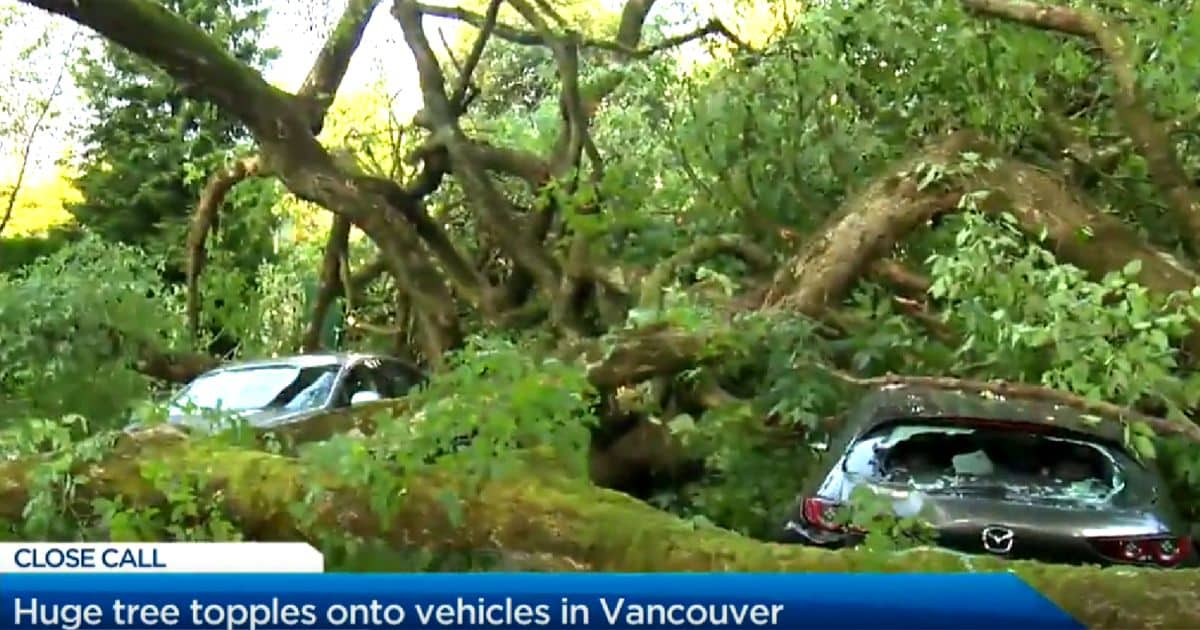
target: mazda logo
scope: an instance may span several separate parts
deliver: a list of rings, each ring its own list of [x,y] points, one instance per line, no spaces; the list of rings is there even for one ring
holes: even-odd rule
[[[1014,543],[1014,532],[1010,529],[997,526],[990,526],[983,529],[982,534],[982,540],[984,549],[991,553],[1000,554],[1007,554],[1012,550]]]

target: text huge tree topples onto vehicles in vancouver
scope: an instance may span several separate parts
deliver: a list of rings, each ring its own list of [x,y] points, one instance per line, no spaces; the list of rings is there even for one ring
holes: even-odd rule
[[[253,630],[264,627],[340,627],[344,626],[449,628],[546,626],[561,627],[665,627],[696,627],[727,626],[778,627],[782,604],[648,604],[628,601],[624,598],[599,598],[594,602],[573,601],[564,597],[558,605],[516,603],[510,597],[499,601],[479,597],[476,601],[460,598],[454,603],[405,605],[378,601],[321,607],[311,604],[282,603],[274,597],[269,604],[213,604],[194,599],[183,609],[174,604],[138,604],[116,599],[108,609],[97,604],[44,604],[35,599],[27,601],[16,599],[12,627],[57,628],[61,630],[108,627],[166,627],[179,626]]]
[[[1161,489],[1194,522],[1200,505],[1197,258],[1200,254],[1194,8],[1189,1],[1052,3],[1033,0],[911,0],[737,3],[624,2],[610,15],[589,2],[464,0],[453,5],[371,0],[325,4],[221,2],[21,0],[14,16],[64,20],[114,50],[111,87],[102,64],[87,64],[86,85],[119,97],[94,106],[105,180],[146,183],[133,204],[104,203],[104,230],[72,225],[41,234],[0,234],[0,417],[9,418],[0,515],[20,540],[305,539],[320,545],[338,568],[381,569],[876,571],[1010,569],[1085,621],[1119,626],[1200,625],[1188,572],[1138,570],[1136,590],[1122,572],[975,558],[924,550],[903,555],[864,548],[827,553],[765,545],[814,460],[813,449],[868,387],[920,383],[1014,399],[1033,396],[1081,409],[1118,430],[1120,446],[1169,480]],[[112,432],[161,419],[164,394],[226,361],[350,349],[400,355],[429,369],[429,384],[401,399],[340,409],[295,425],[209,436],[165,430]],[[298,7],[313,12],[276,30],[324,41],[296,86],[257,71],[266,42],[256,26]],[[394,30],[383,68],[415,63],[402,85],[365,93],[342,84],[352,60],[370,55],[370,20]],[[1052,489],[1087,504],[1120,475]],[[196,197],[187,228],[155,222],[179,210],[178,195]],[[394,103],[393,92],[415,95],[411,108]]]

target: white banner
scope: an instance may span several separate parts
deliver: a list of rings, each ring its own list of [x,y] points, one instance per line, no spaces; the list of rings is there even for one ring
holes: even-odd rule
[[[86,573],[95,572],[118,573],[324,573],[323,555],[308,543],[247,543],[0,543],[0,573]]]

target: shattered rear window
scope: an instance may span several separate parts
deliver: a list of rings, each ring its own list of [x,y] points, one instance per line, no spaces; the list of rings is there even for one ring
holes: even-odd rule
[[[847,453],[844,466],[847,473],[881,482],[903,484],[926,490],[953,488],[957,491],[976,489],[981,492],[1000,491],[1057,499],[1076,499],[1091,502],[1109,501],[1125,489],[1127,466],[1137,464],[1126,455],[1102,443],[1085,439],[1004,427],[986,426],[973,427],[968,423],[943,424],[900,421],[881,426],[859,439]]]

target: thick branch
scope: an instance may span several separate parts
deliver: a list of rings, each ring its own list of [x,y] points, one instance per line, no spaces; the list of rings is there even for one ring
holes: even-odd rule
[[[311,102],[312,108],[309,114],[313,134],[319,133],[328,109],[345,74],[352,56],[359,44],[371,15],[380,0],[350,0],[341,18],[330,35],[298,93],[299,98]],[[221,204],[230,189],[245,178],[260,174],[261,157],[243,159],[231,167],[214,174],[200,197],[187,238],[188,264],[188,302],[187,309],[189,328],[194,338],[199,334],[200,294],[198,282],[205,256],[205,241],[216,220]]]
[[[989,382],[947,377],[892,375],[872,378],[860,378],[838,370],[823,368],[838,378],[852,384],[867,387],[879,387],[902,385],[957,390],[975,393],[987,393],[1008,397],[1044,402],[1073,408],[1088,413],[1129,423],[1141,422],[1153,429],[1158,436],[1182,436],[1194,442],[1200,443],[1200,426],[1190,422],[1175,422],[1147,415],[1136,410],[1107,402],[1088,399],[1068,392],[1032,384],[1001,381]]]
[[[827,306],[838,303],[868,265],[889,252],[899,238],[937,214],[953,209],[960,194],[933,194],[920,190],[910,178],[901,175],[921,163],[944,163],[956,159],[960,152],[978,143],[972,134],[956,133],[936,142],[919,155],[904,161],[851,197],[827,225],[822,234],[809,242],[799,255],[782,268],[765,300],[769,305],[782,304],[809,317],[820,317]]]
[[[627,50],[637,49],[641,40],[645,22],[657,0],[627,0],[623,8],[616,38],[616,44]]]
[[[348,241],[351,225],[348,219],[340,216],[334,218],[324,252],[319,280],[320,284],[311,316],[302,343],[303,350],[310,353],[321,347],[321,335],[330,306],[342,289],[341,269],[347,253]],[[346,287],[349,292],[352,287]]]
[[[1138,282],[1159,294],[1190,290],[1200,283],[1196,273],[1171,256],[1151,246],[1137,232],[1118,219],[1093,208],[1059,178],[1023,162],[997,155],[990,143],[970,133],[960,132],[942,139],[873,180],[863,191],[849,198],[821,236],[812,239],[796,258],[782,269],[766,299],[767,304],[786,304],[804,314],[819,318],[829,305],[838,303],[850,287],[873,262],[887,254],[898,240],[937,213],[957,211],[957,201],[963,194],[985,190],[991,195],[979,206],[982,211],[1011,213],[1030,236],[1045,237],[1045,245],[1064,261],[1081,267],[1096,277],[1122,270],[1131,259],[1142,262]],[[969,175],[951,178],[919,191],[917,166],[952,171],[960,165],[963,151],[970,151],[993,159],[994,168],[980,168]],[[1200,336],[1192,336],[1187,345],[1192,352],[1200,351]]]
[[[294,98],[267,83],[257,72],[234,57],[199,28],[153,0],[111,0],[82,2],[75,0],[21,0],[26,4],[59,14],[88,27],[132,52],[150,59],[166,71],[186,89],[194,90],[223,109],[236,115],[259,136],[277,138],[285,124],[278,119],[279,113],[291,110]]]
[[[551,180],[552,166],[538,155],[522,150],[492,145],[480,140],[474,140],[469,143],[468,150],[471,156],[482,168],[497,173],[516,177],[526,182],[535,189],[539,189]]]
[[[1130,38],[1121,32],[1121,27],[1094,11],[1022,0],[963,0],[964,5],[974,12],[1048,30],[1084,37],[1096,43],[1103,52],[1113,73],[1116,85],[1113,100],[1117,114],[1138,152],[1145,160],[1152,179],[1185,228],[1185,238],[1193,252],[1200,252],[1200,195],[1189,181],[1165,127],[1154,119],[1137,85],[1136,62],[1128,49]]]
[[[311,101],[313,109],[310,114],[313,121],[313,134],[320,133],[325,115],[333,101],[353,55],[357,49],[371,17],[380,0],[349,0],[343,14],[330,34],[299,91],[297,96]]]
[[[207,238],[216,223],[218,214],[228,192],[238,183],[249,177],[261,174],[261,159],[256,156],[239,160],[213,174],[203,190],[190,224],[186,241],[187,261],[186,269],[187,279],[187,302],[186,309],[188,326],[193,339],[198,338],[200,330],[201,296],[199,281],[205,263]]]
[[[559,271],[557,263],[540,243],[531,243],[520,229],[512,214],[512,205],[495,186],[486,173],[472,158],[473,152],[457,121],[457,117],[446,94],[444,75],[422,28],[422,20],[417,3],[407,0],[397,0],[393,8],[393,14],[400,23],[417,65],[426,113],[430,121],[435,143],[444,145],[449,154],[453,170],[471,204],[475,206],[482,222],[498,240],[506,255],[532,273],[543,288],[552,290],[558,285]]]
[[[611,390],[621,386],[635,384],[657,376],[673,375],[700,362],[704,356],[707,339],[702,336],[669,329],[647,331],[630,334],[619,342],[603,358],[588,364],[588,380],[600,390]]]

